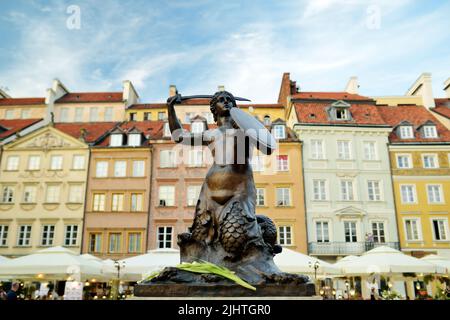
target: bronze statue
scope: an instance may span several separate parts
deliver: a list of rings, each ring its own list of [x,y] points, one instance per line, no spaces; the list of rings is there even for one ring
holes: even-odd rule
[[[264,126],[252,125],[254,118],[250,118],[248,122],[240,118],[251,117],[238,112],[235,98],[230,92],[220,91],[211,96],[210,109],[218,128],[200,133],[191,133],[183,128],[176,115],[175,105],[184,99],[179,93],[167,100],[169,125],[174,141],[189,146],[202,145],[210,148],[214,161],[205,178],[196,206],[193,224],[189,232],[178,235],[178,244],[180,248],[181,262],[206,261],[229,268],[247,282],[257,285],[280,283],[303,284],[307,281],[306,277],[282,273],[273,262],[274,255],[281,252],[282,248],[276,243],[277,233],[275,224],[268,217],[255,214],[256,192],[251,163],[253,147],[270,156],[276,146],[275,140]],[[194,275],[172,268],[168,268],[157,277],[152,279],[153,283],[164,282],[185,283],[196,286],[200,283],[220,283],[224,280],[205,275]],[[247,129],[259,129],[261,134],[253,132],[249,134]],[[251,126],[243,129],[242,126]]]

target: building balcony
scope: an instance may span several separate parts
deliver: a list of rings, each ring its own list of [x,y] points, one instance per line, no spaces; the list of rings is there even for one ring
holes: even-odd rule
[[[359,255],[374,248],[381,246],[387,246],[398,250],[400,247],[398,242],[386,242],[382,243],[366,242],[351,242],[353,243],[345,242],[310,242],[308,245],[308,253],[312,255],[325,255],[334,256]]]

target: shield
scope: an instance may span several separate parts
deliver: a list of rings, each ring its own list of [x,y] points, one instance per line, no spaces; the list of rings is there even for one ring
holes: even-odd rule
[[[263,146],[269,149],[276,150],[277,146],[276,140],[263,124],[258,120],[247,113],[238,108],[235,107],[230,109],[230,114],[232,118],[236,123],[244,132],[248,137],[256,143],[257,142]]]

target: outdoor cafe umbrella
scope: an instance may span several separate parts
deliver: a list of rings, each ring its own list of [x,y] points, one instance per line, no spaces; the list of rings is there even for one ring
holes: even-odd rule
[[[274,260],[275,264],[284,272],[296,273],[309,274],[314,274],[315,272],[314,266],[318,267],[317,268],[317,274],[340,274],[340,269],[327,262],[309,256],[292,250],[290,249],[284,248],[280,254],[275,255]]]
[[[345,275],[359,275],[382,274],[422,273],[426,274],[445,273],[445,269],[428,262],[412,257],[392,248],[385,246],[380,246],[365,253],[358,258],[342,263],[341,267]]]
[[[10,260],[9,258],[2,256],[0,256],[0,264],[1,264]]]
[[[71,278],[75,280],[89,279],[93,278],[97,279],[103,276],[101,269],[101,264],[84,258],[70,250],[59,246],[38,251],[32,254],[9,260],[0,264],[0,276],[4,278],[6,277],[11,278],[29,279],[62,280],[66,280]]]
[[[438,255],[430,254],[420,259],[422,260],[431,263],[436,266],[441,267],[446,269],[446,274],[450,274],[450,259]]]

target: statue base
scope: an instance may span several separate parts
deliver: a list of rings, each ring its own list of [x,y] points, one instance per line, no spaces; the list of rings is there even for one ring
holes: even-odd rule
[[[269,296],[300,297],[311,297],[315,295],[315,287],[313,283],[309,282],[307,277],[299,275],[284,273],[264,276],[265,280],[253,285],[257,291],[248,289],[229,280],[213,274],[198,274],[170,267],[163,270],[161,274],[155,278],[138,284],[134,288],[134,296],[139,297],[265,297]]]

